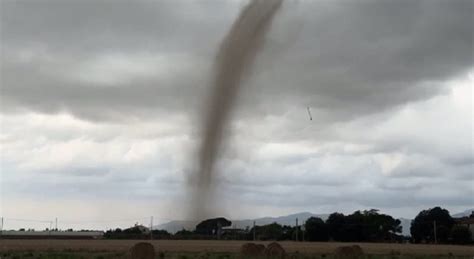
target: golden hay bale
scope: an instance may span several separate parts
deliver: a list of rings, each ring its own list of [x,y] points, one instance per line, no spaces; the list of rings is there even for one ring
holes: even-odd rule
[[[153,245],[149,243],[143,242],[141,242],[136,244],[131,248],[130,253],[131,251],[131,259],[154,259],[155,257],[155,250]]]
[[[351,246],[343,246],[336,248],[334,253],[336,258],[358,258],[364,254],[363,250],[362,249],[359,245],[355,245]]]
[[[286,254],[286,252],[281,245],[275,242],[271,243],[270,243],[265,250],[265,254],[267,257],[276,258],[285,258]]]
[[[246,256],[258,256],[262,255],[265,248],[263,245],[251,243],[246,243],[242,245],[240,251],[241,255]]]

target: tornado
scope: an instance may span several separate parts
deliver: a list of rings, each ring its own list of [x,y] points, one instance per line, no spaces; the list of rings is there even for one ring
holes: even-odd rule
[[[218,154],[225,142],[225,133],[229,123],[230,114],[235,107],[235,102],[239,92],[242,80],[251,68],[258,53],[262,49],[263,41],[275,14],[282,4],[282,0],[251,0],[241,11],[237,19],[221,43],[214,64],[211,91],[204,110],[202,136],[200,146],[198,150],[198,172],[196,185],[197,191],[193,196],[192,206],[195,207],[192,213],[193,218],[197,219],[211,216],[214,212],[214,203],[216,199],[214,194],[216,169],[215,165]]]

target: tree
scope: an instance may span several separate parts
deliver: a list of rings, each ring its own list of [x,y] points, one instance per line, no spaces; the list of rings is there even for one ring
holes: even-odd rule
[[[471,242],[471,236],[472,234],[469,228],[465,226],[455,225],[451,230],[451,231],[450,235],[453,243],[458,244],[467,244]]]
[[[152,235],[154,239],[169,239],[171,236],[171,234],[165,230],[152,230]]]
[[[344,214],[340,213],[332,213],[328,218],[326,222],[327,225],[329,230],[329,234],[330,238],[336,241],[346,241],[345,229],[346,225],[345,218]]]
[[[410,230],[413,239],[415,243],[424,242],[422,241],[431,242],[435,242],[435,225],[436,227],[436,238],[438,242],[443,243],[447,243],[449,236],[449,230],[453,227],[454,223],[453,219],[450,215],[448,210],[438,207],[430,209],[421,211],[415,218],[412,222]]]
[[[218,218],[208,219],[201,222],[196,226],[196,230],[194,231],[198,234],[203,235],[214,235],[218,233],[222,227],[226,227],[231,225],[233,223],[232,222],[222,217]]]
[[[398,236],[402,231],[401,221],[390,216],[385,214],[380,214],[376,209],[370,209],[362,212],[362,222],[361,220],[362,232],[361,241],[387,241],[392,240],[395,238],[399,239],[402,236]]]
[[[194,232],[187,230],[183,228],[182,230],[176,232],[175,235],[178,236],[187,236],[194,235]]]
[[[175,233],[174,236],[175,239],[194,239],[196,238],[196,234],[194,232],[187,230],[183,228],[183,229]]]
[[[312,217],[308,218],[305,224],[306,237],[308,241],[328,241],[329,239],[329,231],[328,227],[324,221],[320,218],[316,217]]]
[[[291,227],[283,226],[277,223],[266,224],[268,225],[259,226],[255,226],[255,230],[256,234],[258,240],[275,240],[290,239],[291,237]],[[252,228],[249,234],[253,234],[254,228]]]
[[[122,232],[125,234],[129,234],[129,235],[133,234],[138,235],[143,234],[142,230],[137,226],[133,226],[135,227],[128,228],[123,230]]]
[[[378,210],[372,209],[373,210],[358,211],[346,216],[339,213],[334,213],[330,215],[326,223],[329,228],[329,235],[331,239],[338,241],[349,241],[353,242],[370,241],[392,241],[401,239],[400,232],[401,234],[402,229],[400,220],[394,218],[388,215],[378,213]]]

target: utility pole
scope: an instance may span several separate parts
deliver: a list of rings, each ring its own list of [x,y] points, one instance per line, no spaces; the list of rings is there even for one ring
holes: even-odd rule
[[[59,219],[55,218],[55,231],[58,231],[58,220]]]
[[[153,231],[152,233],[153,229],[153,216],[151,216],[150,219],[150,240],[154,239],[153,238]]]
[[[253,240],[256,241],[256,223],[257,222],[253,221]]]
[[[433,221],[434,233],[434,241],[436,245],[437,243],[437,233],[436,220]]]
[[[305,226],[305,222],[302,226],[302,241],[305,242],[305,229],[306,231]]]
[[[216,236],[218,240],[220,240],[222,231],[222,225],[220,221],[217,222],[217,227]]]
[[[0,233],[0,237],[1,237],[3,233],[4,219],[2,216],[1,218]]]
[[[296,238],[295,236],[297,242],[298,240],[298,218],[296,218]]]

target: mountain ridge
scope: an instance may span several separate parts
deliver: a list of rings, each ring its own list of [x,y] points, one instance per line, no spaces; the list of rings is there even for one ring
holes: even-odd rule
[[[457,213],[452,215],[453,218],[457,218],[468,217],[472,214],[470,213],[474,213],[474,208],[470,209],[469,209],[462,212]]]

